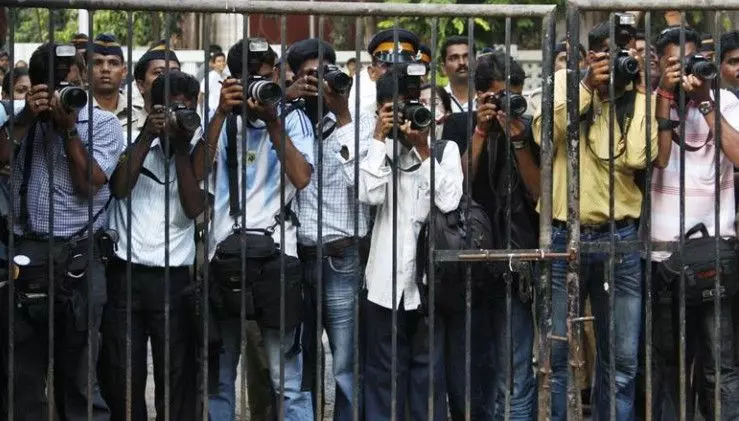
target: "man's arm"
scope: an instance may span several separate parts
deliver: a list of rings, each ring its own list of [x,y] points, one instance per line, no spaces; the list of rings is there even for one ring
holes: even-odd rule
[[[153,141],[162,131],[164,127],[164,115],[163,108],[158,107],[149,115],[145,124],[144,128],[129,149],[122,154],[114,171],[111,177],[111,192],[115,198],[120,199],[127,197],[136,184],[140,174],[145,159],[151,147]]]
[[[279,120],[274,120],[267,123],[267,128],[271,141],[284,168],[287,176],[291,183],[299,190],[307,186],[310,180],[312,170],[310,165],[300,151],[296,147],[288,134],[284,133],[285,140],[284,147],[284,158],[280,151],[280,143],[282,142],[283,130]]]
[[[447,142],[445,148],[441,162],[435,162],[435,190],[434,203],[440,211],[446,213],[455,210],[458,206],[463,193],[463,185],[464,179],[459,151],[457,144],[453,142]],[[430,176],[430,162],[427,158],[424,162],[424,166],[428,166],[428,169],[421,169],[423,176]]]

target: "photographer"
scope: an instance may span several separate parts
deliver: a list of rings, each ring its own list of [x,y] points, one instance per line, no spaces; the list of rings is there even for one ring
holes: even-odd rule
[[[611,104],[608,99],[610,72],[609,54],[617,54],[615,77],[614,166],[615,222],[617,239],[625,241],[637,240],[636,220],[641,216],[642,195],[634,179],[634,171],[647,167],[646,146],[650,147],[652,158],[657,156],[657,122],[645,113],[646,103],[643,62],[635,59],[633,18],[629,15],[617,14],[615,50],[609,48],[609,25],[606,21],[589,32],[588,58],[589,66],[579,86],[580,138],[580,241],[610,241],[609,204],[609,120]],[[608,377],[616,376],[616,420],[630,420],[634,415],[634,399],[642,299],[641,268],[639,253],[618,253],[615,265],[615,277],[609,284],[604,283],[604,268],[608,254],[584,254],[580,266],[580,287],[590,298],[595,319],[598,361],[608,361],[610,352],[615,352],[615,373],[610,373],[607,364],[597,364],[593,404],[599,419],[608,419],[609,407]],[[568,155],[567,146],[567,70],[559,70],[554,76],[553,201],[552,249],[563,252],[567,247],[567,188]],[[566,342],[552,341],[552,420],[566,420],[566,397],[568,369],[568,347]],[[566,286],[567,260],[553,260],[552,265],[552,318],[554,335],[567,336],[567,290]],[[608,329],[610,316],[608,287],[615,287],[615,334],[618,339],[611,350],[608,343]],[[533,130],[536,141],[540,143],[542,117],[540,112],[535,116]],[[651,119],[652,133],[645,133],[647,119]]]
[[[304,384],[312,390],[315,386],[315,376],[323,373],[316,373],[316,357],[323,347],[316,342],[316,329],[326,330],[333,358],[333,371],[336,392],[334,420],[350,420],[352,416],[354,377],[354,303],[362,281],[362,271],[359,248],[355,246],[354,223],[355,219],[354,180],[344,177],[339,149],[344,144],[354,145],[355,125],[350,114],[347,99],[352,80],[335,65],[335,51],[329,44],[323,42],[323,115],[318,115],[319,39],[308,39],[292,44],[287,58],[290,68],[297,70],[293,86],[304,85],[303,89],[308,91],[303,98],[306,112],[316,128],[313,155],[318,158],[319,142],[323,142],[323,179],[319,181],[316,170],[312,173],[311,182],[296,195],[297,214],[301,223],[298,229],[298,251],[304,270],[304,292],[306,304],[303,331],[304,369]],[[366,236],[369,222],[369,208],[359,203],[358,228],[359,239]],[[316,326],[317,282],[323,282],[321,303],[324,309],[322,326]],[[318,224],[322,226],[322,261],[317,260]],[[369,135],[371,127],[360,128],[360,141]],[[318,202],[318,184],[322,186],[323,202]],[[322,279],[317,279],[317,267],[322,264]],[[320,133],[316,124],[320,120],[324,121]],[[318,208],[322,209],[322,220],[318,220]]]
[[[217,291],[212,296],[223,343],[220,359],[218,391],[213,391],[209,401],[210,416],[214,421],[234,419],[236,406],[235,383],[242,342],[251,338],[241,338],[242,292],[250,297],[243,309],[248,320],[256,320],[260,328],[267,356],[272,385],[277,396],[283,396],[286,420],[312,420],[312,407],[310,393],[302,390],[302,354],[300,349],[301,269],[297,254],[296,219],[289,205],[295,194],[309,183],[312,171],[314,139],[309,120],[302,111],[296,110],[285,116],[285,124],[283,128],[277,106],[282,94],[278,86],[271,82],[276,55],[266,42],[260,39],[244,39],[235,44],[228,52],[228,66],[234,78],[224,81],[219,103],[208,129],[208,139],[218,139],[217,170],[214,187],[215,201],[210,237],[211,283]],[[285,266],[285,308],[279,306],[282,299],[280,268],[283,258]],[[242,275],[241,249],[243,236],[246,256],[247,273]],[[280,354],[284,357],[284,389],[280,390]],[[284,309],[285,335],[280,337],[281,313]],[[283,168],[286,176],[283,187],[280,174]],[[248,62],[242,62],[245,47]],[[284,238],[283,244],[280,230],[284,228]],[[280,198],[284,187],[284,203]]]
[[[111,179],[112,192],[116,199],[111,209],[110,227],[119,234],[118,246],[107,268],[109,297],[104,319],[101,381],[106,399],[111,409],[111,420],[124,420],[126,413],[126,382],[127,316],[131,316],[132,382],[133,386],[131,407],[134,419],[148,420],[145,398],[146,372],[146,346],[150,339],[155,374],[157,419],[163,419],[165,405],[169,405],[172,419],[185,420],[194,418],[195,389],[190,387],[195,380],[194,357],[198,344],[193,341],[184,308],[183,293],[190,283],[190,267],[195,259],[194,220],[203,210],[205,199],[195,177],[193,166],[200,164],[191,159],[193,149],[201,137],[200,120],[195,111],[198,95],[198,83],[192,76],[176,71],[160,74],[152,83],[150,113],[131,147],[123,154]],[[132,307],[127,304],[126,276],[129,244],[130,248]],[[165,294],[170,295],[169,332],[165,327]],[[165,380],[170,383],[170,402],[164,402]],[[165,353],[169,346],[169,377],[165,378]],[[164,277],[167,263],[169,267],[169,290],[165,289]],[[165,207],[169,207],[169,217],[165,219]],[[168,245],[165,239],[165,230],[169,230]],[[169,97],[165,98],[168,83]],[[128,224],[129,211],[131,219],[130,228]],[[170,257],[166,261],[167,246]]]
[[[29,73],[31,88],[26,97],[26,107],[15,117],[13,138],[19,141],[17,152],[5,129],[0,136],[0,163],[7,164],[11,153],[16,153],[12,170],[17,220],[11,234],[15,236],[16,256],[27,264],[22,267],[15,282],[16,292],[14,362],[14,413],[8,418],[21,421],[45,419],[48,415],[47,392],[49,317],[54,319],[54,388],[57,416],[67,420],[88,420],[88,404],[92,409],[92,419],[96,421],[109,419],[108,408],[100,395],[94,369],[97,359],[97,338],[106,292],[101,253],[96,243],[91,257],[88,253],[90,228],[96,237],[107,222],[106,208],[110,194],[107,183],[124,145],[121,127],[111,113],[93,109],[91,122],[85,92],[71,84],[73,66],[81,61],[73,46],[46,43],[35,50],[30,59]],[[48,314],[50,297],[47,293],[53,281],[54,314]],[[7,347],[2,346],[3,370],[7,367]],[[8,298],[3,296],[0,310],[6,314]],[[49,257],[54,259],[54,275],[50,278]],[[90,196],[92,201],[92,219],[87,219]],[[49,237],[54,237],[54,249],[49,249]],[[88,349],[88,334],[92,339],[92,349]],[[92,355],[92,366],[88,366],[88,354]],[[49,70],[53,68],[53,79],[49,80]],[[86,380],[92,371],[92,385]],[[92,155],[87,154],[91,143]],[[88,321],[88,310],[93,316]]]
[[[364,402],[366,419],[390,419],[394,404],[395,414],[402,414],[408,404],[412,420],[426,420],[428,416],[429,362],[435,366],[434,379],[443,379],[443,348],[444,326],[442,320],[436,319],[434,356],[428,353],[429,332],[426,316],[418,310],[421,303],[420,292],[416,283],[416,248],[418,236],[430,210],[430,158],[435,160],[435,206],[443,213],[455,210],[461,201],[463,177],[458,147],[452,142],[446,142],[441,161],[429,156],[429,126],[416,129],[402,110],[393,110],[394,78],[398,84],[398,102],[401,106],[411,100],[419,100],[421,77],[408,75],[405,67],[397,66],[377,79],[377,117],[373,136],[366,154],[360,158],[359,201],[377,207],[368,262],[365,272],[367,293],[364,316],[366,345],[364,385]],[[446,419],[446,398],[443,380],[435,383],[434,420]],[[396,402],[391,399],[393,339],[397,335],[398,374]],[[354,175],[354,146],[351,142],[341,148],[346,174]],[[388,261],[388,251],[393,250],[393,202],[397,202],[397,246],[396,265]],[[397,267],[396,301],[393,301],[393,266]],[[397,308],[397,332],[392,329],[393,308]],[[397,198],[392,195],[395,170],[397,173]],[[398,139],[392,140],[394,125],[398,133]],[[395,145],[399,155],[393,156]]]
[[[656,94],[663,100],[656,109],[660,146],[652,181],[651,240],[656,241],[677,241],[680,237],[680,177],[680,148],[679,121],[684,121],[685,133],[684,139],[685,233],[701,223],[706,237],[715,234],[715,186],[720,183],[720,198],[719,220],[721,238],[736,240],[733,169],[739,162],[739,100],[727,90],[721,90],[721,134],[720,179],[714,179],[716,145],[712,134],[717,116],[712,87],[718,77],[719,69],[710,61],[703,61],[698,52],[700,37],[693,29],[685,28],[684,58],[680,57],[680,27],[668,27],[655,39],[663,76]],[[716,335],[714,298],[692,299],[697,294],[702,297],[706,291],[713,292],[714,278],[703,284],[700,276],[686,287],[686,366],[697,365],[687,390],[696,390],[707,414],[714,414],[714,388],[721,387],[722,420],[739,419],[739,373],[735,364],[734,323],[731,310],[731,294],[736,291],[736,273],[723,273],[721,279],[726,291],[720,300],[720,332]],[[672,254],[668,252],[653,252],[650,257],[652,268],[652,286],[657,300],[653,307],[653,392],[656,399],[653,411],[656,420],[678,419],[679,391],[678,387],[679,341],[677,330],[679,268],[683,263],[677,263],[677,275],[674,268],[682,249]],[[705,254],[705,259],[714,264],[715,239],[701,248],[693,249],[692,258]],[[684,114],[679,111],[678,98],[680,88],[685,91],[686,103]],[[716,385],[715,360],[721,360],[721,384]],[[736,257],[722,252],[722,260],[730,258],[736,267]],[[693,413],[693,400],[688,400],[687,408],[690,417]],[[686,262],[686,270],[691,270],[690,264]],[[729,263],[721,263],[726,268],[730,267]],[[721,344],[717,351],[713,344]],[[695,378],[700,372],[703,378]]]
[[[522,95],[525,74],[518,62],[506,58],[505,52],[497,51],[479,56],[475,76],[478,109],[474,117],[476,124],[471,140],[471,151],[467,149],[467,113],[453,114],[445,126],[442,138],[456,140],[463,155],[462,163],[468,162],[468,154],[472,153],[472,165],[467,176],[472,178],[472,198],[483,207],[492,224],[496,249],[507,248],[507,226],[511,226],[511,245],[515,248],[536,248],[538,243],[538,217],[535,210],[535,202],[539,194],[539,148],[534,142],[531,126],[531,118],[524,116],[527,105]],[[486,279],[484,284],[473,284],[472,327],[474,333],[471,355],[473,365],[471,391],[473,418],[483,420],[501,418],[505,407],[505,375],[507,351],[506,326],[507,320],[503,268],[498,279]],[[531,308],[531,297],[533,270],[526,263],[511,274],[514,281],[512,298],[513,342],[513,380],[515,385],[511,400],[511,412],[513,419],[529,420],[534,416],[536,405],[536,387],[532,370],[533,318]],[[445,315],[447,380],[450,409],[453,420],[464,420],[464,371],[465,351],[464,347],[465,311]],[[510,222],[506,219],[507,189],[509,179],[512,186]],[[511,91],[505,92],[506,61],[510,61]],[[509,146],[513,165],[510,169],[506,163]],[[507,114],[507,96],[511,96],[511,112]],[[506,125],[510,118],[511,135],[506,137]],[[464,298],[464,284],[460,293],[456,296]],[[455,308],[465,308],[462,303]]]

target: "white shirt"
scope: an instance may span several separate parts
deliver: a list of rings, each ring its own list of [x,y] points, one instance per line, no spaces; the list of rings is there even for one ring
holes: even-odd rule
[[[282,206],[280,193],[281,175],[281,164],[277,152],[274,148],[263,122],[258,121],[247,129],[246,142],[247,146],[246,157],[247,166],[246,185],[246,207],[239,196],[240,209],[245,209],[246,229],[266,229],[274,226],[273,240],[280,245],[280,226],[275,217],[279,215]],[[217,170],[211,176],[209,187],[214,195],[214,212],[209,232],[209,260],[214,256],[217,245],[231,234],[237,223],[241,226],[241,217],[236,220],[230,215],[229,186],[227,159],[227,145],[226,124],[224,124],[219,142],[219,150],[217,156]],[[300,109],[287,114],[285,121],[285,133],[310,165],[313,166],[313,148],[314,138],[312,126],[306,115]],[[285,244],[281,246],[286,255],[297,257],[297,232],[289,218],[285,223]],[[239,116],[237,126],[237,146],[239,187],[244,188],[243,177],[243,167],[244,153],[242,139],[243,125]],[[288,205],[295,195],[297,190],[285,175],[285,198],[284,205]]]
[[[451,113],[460,113],[467,112],[469,108],[469,101],[465,100],[461,100],[456,98],[451,88],[451,85],[446,85],[445,90],[450,94],[451,102]],[[475,111],[477,108],[477,100],[473,95],[472,102],[472,111]],[[474,95],[474,90],[472,94]]]
[[[127,236],[128,199],[114,200],[111,204],[109,226],[118,232],[119,238],[116,256],[123,260],[127,259],[128,242],[131,241],[131,261],[136,264],[155,267],[165,267],[165,229],[169,229],[169,265],[172,267],[193,265],[196,249],[194,238],[195,222],[186,216],[179,195],[176,166],[174,156],[167,158],[159,138],[152,143],[142,166],[149,172],[142,171],[130,194],[131,200],[131,237]],[[142,110],[135,125],[132,137],[136,140],[146,121]],[[165,219],[165,193],[168,189],[169,195],[169,225]],[[190,144],[192,149],[202,136],[202,130],[197,130]],[[168,180],[165,174],[165,168],[169,166]]]
[[[221,83],[226,79],[227,75],[225,71],[221,74],[214,70],[211,70],[208,75],[207,79],[203,79],[200,84],[200,92],[203,96],[203,102],[205,99],[205,85],[207,80],[209,90],[208,95],[209,112],[216,110],[219,104],[221,87]]]
[[[340,152],[343,145],[347,145],[354,150],[355,146],[355,123],[352,122],[334,130],[323,142],[322,221],[322,235],[324,244],[331,241],[354,236],[355,184],[354,178],[348,178],[343,171],[343,164]],[[298,230],[298,243],[302,245],[316,245],[318,241],[318,171],[314,171],[309,184],[297,194],[295,202],[300,223]],[[364,123],[360,120],[359,148],[361,157],[366,154],[373,127],[365,118]],[[367,234],[369,219],[369,207],[365,204],[359,203],[358,234],[361,238]],[[319,138],[315,139],[313,152],[316,159],[319,155]]]
[[[360,115],[367,108],[371,109],[373,116],[377,107],[376,106],[377,101],[376,96],[376,85],[375,81],[372,81],[368,73],[367,68],[360,69],[359,77],[360,81],[359,85],[360,97]],[[355,82],[350,92],[348,100],[349,109],[353,119],[357,120],[355,114],[357,89],[357,85]]]
[[[409,150],[399,144],[397,162],[398,169],[397,238],[397,269],[396,300],[393,305],[392,297],[393,197],[393,171],[386,158],[392,159],[394,142],[390,139],[383,142],[372,139],[365,157],[360,157],[359,200],[370,205],[377,205],[377,210],[372,235],[370,254],[365,273],[369,301],[389,309],[395,307],[403,300],[405,310],[416,310],[420,304],[420,296],[415,282],[416,244],[419,233],[428,216],[430,208],[430,159],[422,160],[415,149]],[[446,145],[441,162],[435,163],[435,206],[444,213],[457,209],[463,190],[463,177],[460,154],[456,143],[449,141]],[[353,149],[349,147],[350,155],[344,162],[349,175],[353,174]],[[402,171],[416,166],[413,171]]]

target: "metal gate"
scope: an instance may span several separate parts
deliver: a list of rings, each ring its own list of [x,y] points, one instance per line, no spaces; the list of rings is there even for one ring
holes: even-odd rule
[[[438,51],[436,47],[441,19],[454,17],[467,19],[466,31],[469,45],[475,42],[476,18],[487,20],[504,19],[505,28],[502,34],[497,34],[492,41],[504,42],[506,55],[511,55],[512,20],[521,17],[541,19],[542,37],[542,102],[540,144],[541,191],[539,209],[539,247],[535,249],[514,249],[510,242],[512,186],[509,179],[507,190],[506,212],[508,244],[506,248],[495,250],[435,250],[433,241],[428,243],[429,259],[433,263],[446,262],[465,262],[498,261],[507,263],[511,267],[520,262],[538,262],[537,307],[539,313],[538,322],[538,347],[535,351],[538,388],[538,419],[543,420],[551,419],[551,396],[552,374],[551,348],[553,343],[566,343],[569,348],[567,386],[568,419],[582,419],[582,403],[575,382],[575,376],[583,367],[578,353],[581,347],[582,324],[594,319],[583,316],[579,275],[581,256],[586,254],[607,253],[605,272],[607,281],[615,279],[615,268],[619,254],[626,251],[642,252],[647,256],[658,250],[673,250],[676,246],[683,247],[685,242],[616,241],[615,200],[615,155],[613,133],[615,114],[610,114],[610,138],[608,154],[609,182],[609,204],[610,240],[605,242],[582,242],[580,224],[580,136],[579,87],[581,78],[578,70],[578,60],[575,54],[569,54],[567,84],[567,112],[568,116],[567,137],[567,216],[566,227],[568,234],[567,246],[564,251],[554,251],[552,247],[553,199],[553,162],[555,154],[554,136],[555,92],[554,62],[556,17],[554,5],[447,5],[425,4],[313,2],[301,1],[255,1],[247,2],[200,0],[181,0],[176,2],[158,0],[0,0],[0,5],[10,7],[8,21],[13,23],[20,8],[36,7],[49,9],[80,8],[89,10],[88,26],[92,31],[96,10],[122,10],[127,12],[128,38],[120,43],[131,46],[133,42],[133,11],[164,11],[170,13],[169,18],[173,20],[173,12],[192,12],[205,14],[228,13],[242,15],[245,39],[248,35],[248,18],[250,14],[262,13],[280,15],[281,54],[287,50],[286,39],[287,15],[319,15],[319,29],[324,27],[326,17],[341,16],[384,16],[395,18],[395,28],[400,28],[398,17],[425,17],[430,19],[432,58],[430,82],[435,89]],[[581,12],[593,10],[647,10],[644,19],[647,46],[651,45],[652,10],[680,7],[701,10],[737,9],[737,5],[727,0],[696,5],[685,2],[658,1],[648,5],[634,1],[623,0],[619,1],[595,2],[584,0],[573,0],[567,5],[568,39],[571,46],[579,44]],[[7,311],[1,316],[7,320],[7,331],[3,341],[6,355],[5,373],[7,421],[15,420],[20,409],[13,406],[18,392],[17,375],[15,361],[18,357],[16,351],[15,328],[17,315],[16,286],[12,275],[6,285],[0,284],[0,291],[7,290]],[[209,366],[209,356],[213,351],[208,344],[209,330],[213,328],[209,323],[210,310],[206,307],[200,315],[200,329],[203,335],[198,350],[201,371],[199,376],[197,419],[208,419],[209,378],[214,370],[218,373],[218,367]],[[552,261],[567,261],[567,331],[566,336],[552,334]],[[127,318],[126,331],[126,366],[125,415],[120,418],[128,420],[136,419],[131,406],[133,398],[131,333],[132,289],[132,250],[130,240],[128,245],[125,289]],[[513,280],[508,275],[505,284],[506,328],[507,353],[505,370],[504,419],[516,418],[511,406],[511,397],[514,391],[512,340],[515,334],[512,327],[512,302],[515,288]],[[471,364],[473,291],[471,270],[468,264],[466,273],[464,367],[465,388],[464,392],[465,420],[471,420],[471,386],[472,368]],[[48,409],[48,419],[53,420],[59,405],[55,398],[55,378],[58,374],[56,368],[55,341],[59,340],[55,327],[55,317],[48,317],[46,344],[48,356],[46,366]],[[686,419],[687,381],[686,377],[689,370],[684,357],[686,344],[685,333],[685,275],[683,270],[680,283],[679,351],[680,357],[680,419]],[[645,267],[644,333],[644,356],[646,371],[646,384],[652,384],[652,318],[651,267],[648,263]],[[93,396],[95,375],[94,368],[97,357],[93,351],[99,338],[90,332],[97,332],[97,328],[92,325],[94,307],[88,303],[86,310],[88,327],[86,363],[88,367],[86,385],[87,397],[86,408],[87,418],[93,420],[93,402],[89,397]],[[355,318],[353,339],[354,379],[352,398],[355,403],[360,401],[361,371],[360,363],[362,352],[360,321],[360,301],[355,295],[353,312]],[[393,304],[392,315],[392,367],[390,392],[393,404],[391,419],[404,419],[402,414],[406,409],[397,405],[398,383],[397,361],[398,309]],[[322,261],[324,252],[323,242],[321,234],[324,221],[323,204],[323,173],[324,147],[323,142],[318,142],[317,153],[314,170],[318,177],[318,205],[317,216],[318,224],[317,261]],[[170,380],[170,294],[165,294],[162,302],[165,328],[164,373],[164,403],[169,402],[172,386]],[[240,349],[242,357],[247,354],[246,292],[246,275],[241,276],[241,300]],[[359,160],[354,159],[354,208],[352,212],[354,224],[354,246],[359,247],[360,240],[358,192],[359,188]],[[393,302],[397,302],[397,250],[401,246],[397,234],[397,218],[393,218],[392,260],[386,262],[393,267]],[[283,392],[285,387],[285,356],[280,352],[279,361],[279,384],[276,403],[279,420],[285,419]],[[281,308],[280,339],[285,335],[285,302],[286,280],[285,254],[284,249],[281,254],[281,265],[280,274]],[[316,319],[317,329],[316,342],[321,343],[324,312],[322,281],[316,284]],[[609,349],[613,350],[615,339],[614,304],[615,288],[607,288],[609,319],[608,339]],[[240,419],[247,419],[247,380],[246,364],[242,363],[239,400],[242,413]],[[435,380],[434,364],[430,362],[427,367],[430,381],[428,392],[428,418],[434,420]],[[52,262],[48,270],[48,313],[54,315],[56,290],[54,279],[57,275]],[[165,229],[164,234],[165,252],[164,277],[165,292],[170,290],[170,229]],[[281,171],[281,244],[285,244],[285,194],[286,174],[283,165]],[[431,315],[428,319],[429,338],[428,347],[433,355],[435,344],[433,339],[438,317],[434,311],[434,299],[429,301]],[[205,260],[200,282],[204,301],[208,300],[211,282],[208,259]],[[616,420],[616,378],[612,375],[609,380],[609,418]],[[648,239],[650,232],[650,194],[645,194],[644,199],[645,203],[641,229]],[[48,227],[53,233],[55,224],[54,189],[49,187],[48,198]],[[93,266],[93,222],[87,223],[87,247],[89,258],[89,266]],[[470,102],[474,95],[475,57],[470,56],[468,87]],[[11,211],[8,216],[9,227],[15,227],[20,217],[15,211],[17,198],[10,194]],[[214,94],[206,82],[204,108],[204,127],[208,125],[210,114],[208,97]],[[11,64],[15,62],[14,44],[15,24],[10,26],[8,50]],[[715,418],[721,419],[721,387],[716,387],[714,396]],[[323,375],[318,375],[313,386],[317,394],[316,402],[323,402]],[[88,78],[92,77],[92,41],[96,34],[89,33],[87,69]],[[126,145],[129,149],[134,141],[131,128],[132,114],[129,106],[127,121]],[[171,220],[169,201],[178,199],[165,192],[165,226],[170,226]],[[650,388],[646,387],[646,419],[652,419],[651,410],[654,398]],[[360,51],[365,49],[360,35],[362,28],[359,24],[356,30],[356,59],[360,63]],[[435,166],[439,164],[432,158],[431,163],[431,207],[434,207]],[[359,156],[360,146],[360,127],[355,123],[354,139],[354,156]],[[88,222],[93,220],[93,194],[91,190],[88,195]],[[15,236],[9,235],[8,256],[16,256]],[[429,270],[429,296],[434,296],[435,290],[434,270]],[[474,130],[472,117],[469,113],[466,126],[467,138],[471,140]],[[651,107],[653,92],[646,90],[646,115],[652,113]],[[716,360],[715,364],[716,384],[721,385],[721,360]],[[616,359],[614,352],[610,352],[608,364],[611,373],[615,373]],[[685,205],[684,164],[681,173],[681,204]],[[348,105],[353,108],[355,117],[360,115],[360,95],[356,94],[356,103]],[[716,182],[716,226],[719,227],[719,186]],[[720,146],[721,132],[720,119],[716,119],[715,142]],[[314,413],[315,419],[324,419],[324,407],[317,404]],[[204,220],[209,221],[212,215],[211,205],[206,198]],[[719,311],[714,314],[716,337],[720,331],[721,316]],[[324,361],[318,353],[315,363],[320,374],[325,370]],[[128,202],[128,232],[119,234],[131,238],[130,196]],[[720,279],[717,278],[714,304],[720,309],[719,298]],[[133,82],[129,78],[127,86],[128,104],[132,102]],[[210,254],[208,240],[198,246],[205,257]],[[133,68],[133,53],[129,47],[126,60],[130,72]],[[284,92],[286,80],[285,68],[280,66],[280,83]],[[14,133],[14,110],[11,106],[8,131]],[[54,158],[49,163],[50,187],[54,182]],[[652,174],[651,167],[646,165],[646,186],[651,186]],[[169,404],[164,404],[162,419],[171,420]],[[9,180],[10,191],[14,193],[17,183],[12,171]],[[615,86],[611,83],[608,98],[612,104],[616,96]],[[352,418],[358,420],[362,418],[358,405],[354,405]],[[510,64],[506,64],[506,89],[510,89]],[[50,251],[60,240],[51,235],[48,239]],[[316,266],[316,279],[323,279],[323,268],[320,264]],[[169,184],[173,176],[170,172],[169,167],[165,167],[165,183]],[[246,271],[245,244],[242,240],[243,275]],[[53,19],[49,19],[50,42],[54,42]],[[472,182],[468,177],[465,181],[465,192],[472,192]],[[11,153],[9,163],[11,170],[16,168],[14,161],[19,157]],[[652,120],[646,118],[646,134],[652,133]],[[652,161],[652,150],[648,146],[645,151],[647,163]],[[715,176],[719,178],[719,153],[717,147]],[[511,168],[512,148],[508,142],[508,163],[507,168]],[[397,190],[394,190],[393,213],[397,215]],[[203,45],[209,45],[209,31],[203,31]],[[358,74],[353,83],[359,93],[362,89]],[[91,165],[87,169],[87,181],[93,180],[93,169]],[[93,120],[92,102],[88,102],[88,119]],[[209,180],[207,176],[203,181],[203,190],[210,191]],[[87,97],[93,97],[92,83],[87,83]],[[93,157],[93,145],[91,141],[87,146],[88,157]],[[12,274],[17,270],[12,261],[8,263],[8,272]],[[684,205],[680,207],[681,226],[685,219]],[[93,127],[90,123],[87,138],[94,139]],[[431,108],[433,116],[436,106],[436,98],[432,95]],[[395,31],[394,41],[396,52],[399,44],[398,32]],[[279,147],[279,156],[284,160],[286,151],[284,147]],[[431,156],[435,156],[433,149],[435,135],[432,128]],[[242,189],[241,203],[246,203],[246,189]],[[612,23],[610,29],[610,40],[614,39],[615,29]],[[204,238],[209,237],[209,225],[205,223]],[[398,179],[398,169],[393,167],[393,181]],[[204,64],[209,61],[209,54],[204,50],[203,57]],[[464,165],[471,168],[472,158],[470,154]],[[399,152],[396,142],[392,158],[397,158]],[[319,103],[324,94],[322,87],[319,83]],[[91,282],[87,287],[88,296],[93,294]],[[165,49],[170,50],[169,37],[167,33]],[[718,239],[716,245],[718,263],[720,259]],[[717,109],[720,109],[720,96],[716,95]],[[323,80],[323,70],[318,72],[318,79]],[[50,69],[49,79],[53,81],[54,71]],[[680,141],[684,145],[684,124]],[[398,104],[398,95],[396,91],[393,104]],[[716,56],[720,49],[720,43],[716,42]],[[646,66],[646,78],[650,76],[649,66]],[[283,131],[281,145],[285,145],[285,135]],[[244,209],[241,221],[247,221]],[[51,250],[48,254],[49,261],[53,262]],[[680,101],[685,104],[685,96],[681,94]],[[245,130],[241,141],[247,142]],[[207,153],[202,165],[207,166]],[[51,140],[52,133],[47,133],[47,140]],[[13,84],[12,71],[8,76]],[[717,32],[713,39],[721,39]],[[717,350],[720,343],[713,343]],[[244,150],[244,162],[248,159]],[[323,64],[322,53],[319,67]],[[716,229],[716,238],[721,233]],[[129,160],[128,171],[132,167]],[[681,238],[685,230],[681,228]],[[319,113],[323,110],[319,104]],[[12,139],[15,143],[21,139]],[[681,153],[684,157],[684,147]]]

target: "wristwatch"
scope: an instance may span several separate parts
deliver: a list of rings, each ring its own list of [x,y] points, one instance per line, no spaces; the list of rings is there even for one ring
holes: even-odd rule
[[[714,110],[714,105],[712,101],[703,101],[698,105],[698,109],[701,114],[705,116],[706,115],[710,113]]]
[[[68,129],[63,131],[62,135],[65,140],[71,139],[79,136],[79,134],[76,128],[74,127],[70,129]]]

